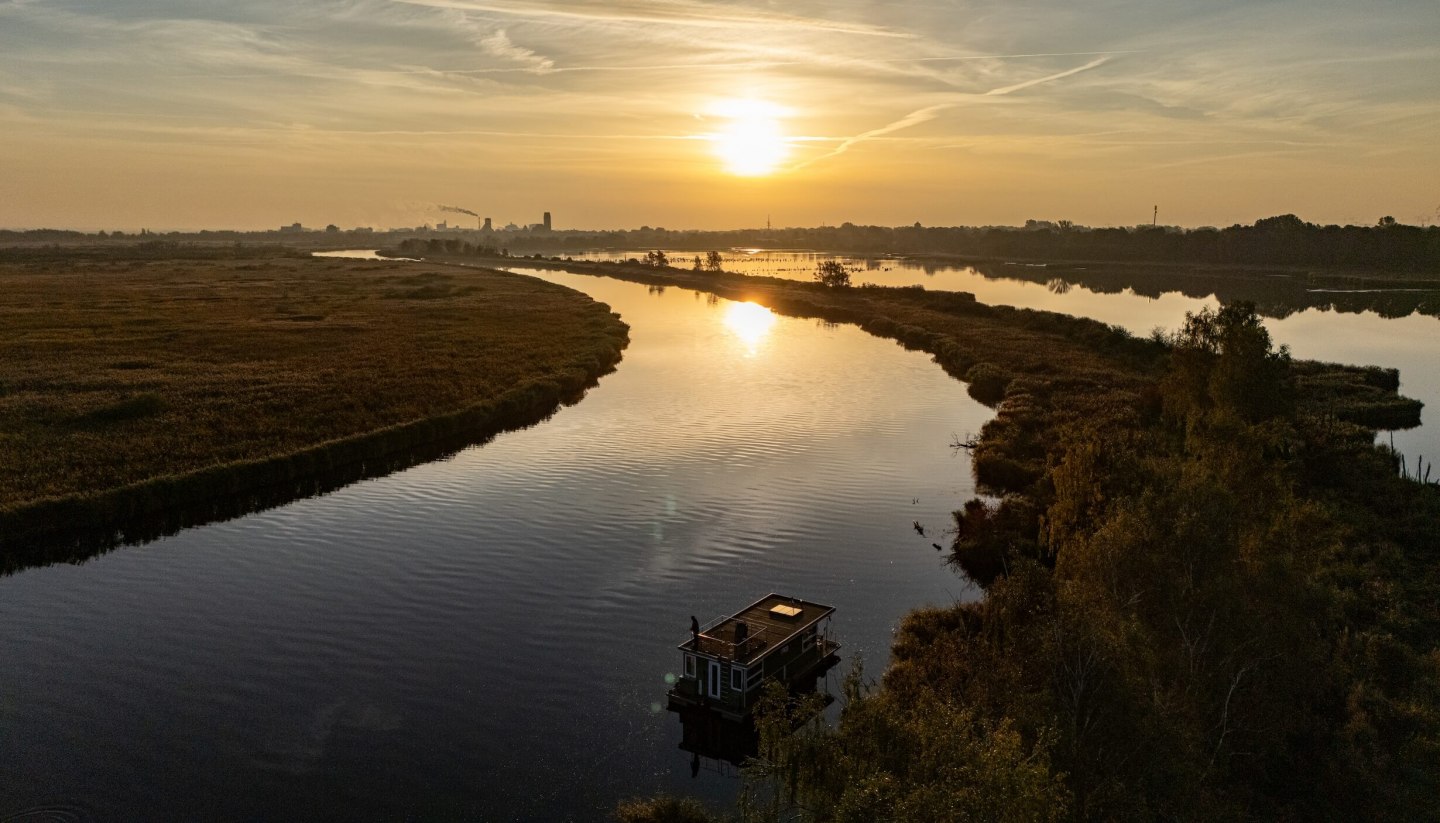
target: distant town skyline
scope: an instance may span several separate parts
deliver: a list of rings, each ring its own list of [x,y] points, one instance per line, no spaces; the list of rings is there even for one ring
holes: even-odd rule
[[[620,229],[644,225],[704,229],[836,224],[1017,225],[1033,218],[1102,226],[1147,224],[1157,203],[1161,224],[1225,226],[1291,212],[1310,222],[1368,225],[1386,214],[1411,224],[1440,222],[1440,169],[1432,147],[1440,126],[1440,19],[1431,0],[1221,2],[1197,4],[1119,0],[1080,6],[1053,1],[878,4],[848,0],[769,3],[645,0],[492,3],[485,0],[346,0],[312,5],[260,0],[239,4],[189,0],[0,0],[1,228],[266,230],[284,224],[391,227],[446,220],[433,204],[448,203],[524,226],[553,209],[556,229]]]

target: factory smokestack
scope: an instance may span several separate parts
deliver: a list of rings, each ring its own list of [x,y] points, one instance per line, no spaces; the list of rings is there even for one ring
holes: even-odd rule
[[[447,212],[463,214],[471,216],[480,217],[477,213],[468,209],[458,207],[442,205],[438,205],[437,208],[443,212]]]

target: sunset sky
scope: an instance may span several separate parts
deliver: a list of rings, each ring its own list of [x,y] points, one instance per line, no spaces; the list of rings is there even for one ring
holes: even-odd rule
[[[557,228],[707,228],[834,223],[997,224],[1063,218],[1094,226],[1148,222],[1155,204],[1164,224],[1225,225],[1289,211],[1314,222],[1440,222],[1440,9],[1434,0],[1188,2],[1009,0],[1002,2],[788,2],[461,0],[108,0],[0,0],[0,228],[269,228],[284,223],[396,226],[447,219],[433,204],[452,203],[505,222],[536,222],[550,209]]]

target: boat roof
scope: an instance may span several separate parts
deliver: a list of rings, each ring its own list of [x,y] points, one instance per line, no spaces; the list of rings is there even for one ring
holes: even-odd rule
[[[693,636],[678,646],[683,650],[714,658],[744,663],[757,661],[833,613],[834,607],[772,592],[731,616],[715,620],[703,627],[698,636]],[[746,627],[746,634],[737,640],[736,629],[742,622]]]

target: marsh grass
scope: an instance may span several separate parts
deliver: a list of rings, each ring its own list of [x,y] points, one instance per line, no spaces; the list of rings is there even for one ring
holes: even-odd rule
[[[454,269],[416,272],[416,264],[290,258],[160,261],[107,260],[82,253],[71,264],[0,263],[0,551],[33,544],[74,526],[107,528],[117,518],[157,515],[176,505],[212,506],[215,500],[279,486],[301,488],[319,475],[411,451],[536,422],[614,367],[627,340],[627,327],[603,305],[563,287],[511,274]]]

